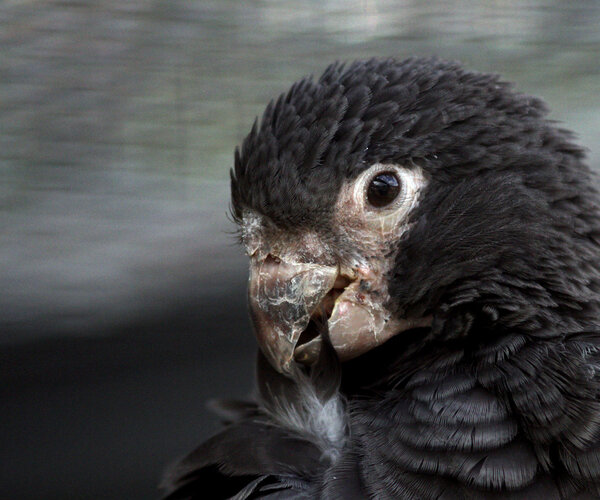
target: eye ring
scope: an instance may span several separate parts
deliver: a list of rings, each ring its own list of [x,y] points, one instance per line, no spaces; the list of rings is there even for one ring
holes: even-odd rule
[[[391,170],[379,171],[369,182],[366,189],[366,200],[371,207],[378,208],[383,208],[392,204],[398,197],[402,190],[402,183],[397,173]]]

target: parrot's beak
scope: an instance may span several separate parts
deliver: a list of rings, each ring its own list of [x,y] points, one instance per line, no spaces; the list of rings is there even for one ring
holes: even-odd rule
[[[280,372],[289,372],[295,349],[301,335],[308,327],[311,317],[333,286],[338,273],[337,267],[313,264],[284,262],[270,255],[262,260],[251,258],[249,285],[248,289],[250,310],[256,336],[263,352],[272,365]]]
[[[264,258],[253,256],[251,260],[248,293],[252,322],[261,349],[272,365],[281,373],[289,373],[293,361],[309,364],[316,360],[321,348],[322,339],[317,325],[319,321],[327,321],[330,340],[337,354],[342,361],[354,358],[381,344],[399,332],[412,328],[431,325],[431,318],[422,318],[417,320],[395,319],[385,306],[385,296],[377,289],[382,280],[380,273],[367,268],[345,269],[335,266],[298,262],[293,259],[283,260],[270,254]]]

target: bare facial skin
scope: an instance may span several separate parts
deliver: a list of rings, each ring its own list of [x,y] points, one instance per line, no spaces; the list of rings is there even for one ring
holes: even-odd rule
[[[386,306],[389,300],[387,273],[393,267],[394,258],[390,251],[393,242],[410,229],[409,214],[418,202],[419,194],[427,183],[422,170],[415,166],[408,168],[392,165],[375,164],[341,188],[334,210],[335,238],[326,239],[348,243],[342,247],[354,249],[352,255],[343,255],[317,234],[308,232],[300,236],[265,229],[266,225],[256,213],[249,212],[243,216],[243,237],[250,258],[249,303],[254,327],[261,349],[276,369],[283,373],[289,372],[291,363],[295,361],[309,364],[317,358],[322,341],[314,322],[327,321],[330,339],[341,360],[352,359],[383,343],[402,331],[431,324],[431,318],[395,318]],[[401,183],[400,193],[385,207],[375,207],[370,204],[367,195],[368,186],[378,174],[392,172]]]

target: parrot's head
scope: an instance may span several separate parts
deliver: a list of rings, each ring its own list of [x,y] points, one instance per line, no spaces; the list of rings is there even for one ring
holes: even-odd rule
[[[286,374],[296,362],[311,364],[323,345],[318,323],[327,322],[330,341],[342,362],[359,356],[394,337],[417,328],[424,342],[460,337],[479,344],[493,342],[508,330],[546,337],[585,328],[598,316],[600,273],[596,263],[600,231],[596,195],[580,148],[572,144],[570,135],[548,120],[541,100],[515,92],[496,76],[467,71],[457,64],[434,59],[372,60],[330,65],[319,79],[304,78],[270,104],[236,153],[231,177],[232,211],[251,264],[248,295],[253,326],[263,353],[277,370]]]

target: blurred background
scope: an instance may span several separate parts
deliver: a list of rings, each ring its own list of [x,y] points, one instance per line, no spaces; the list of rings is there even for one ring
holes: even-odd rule
[[[523,91],[543,96],[553,109],[552,117],[576,131],[594,169],[600,165],[600,2],[551,0],[445,0],[440,2],[356,0],[281,1],[271,0],[130,1],[4,0],[0,10],[0,499],[157,499],[157,483],[165,466],[217,430],[218,422],[204,406],[210,397],[245,397],[252,389],[255,344],[247,321],[245,303],[246,262],[231,233],[233,226],[228,220],[228,173],[234,150],[269,100],[306,73],[319,74],[330,61],[379,56],[437,55],[462,61],[471,68],[501,73]]]

